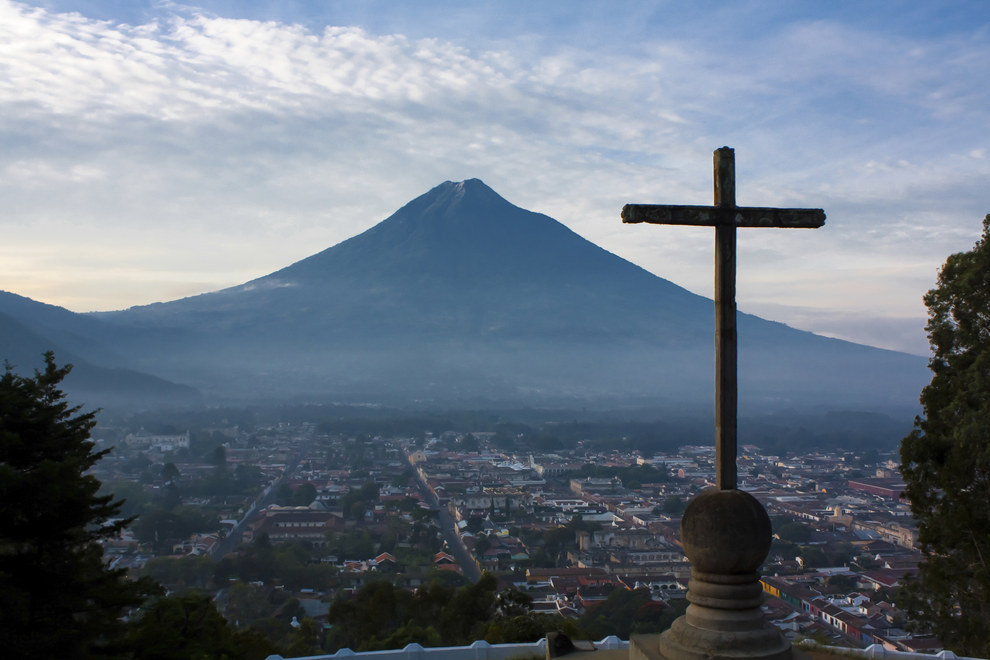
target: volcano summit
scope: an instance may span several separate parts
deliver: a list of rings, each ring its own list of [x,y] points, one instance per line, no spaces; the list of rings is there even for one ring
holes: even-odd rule
[[[614,406],[623,403],[710,409],[713,389],[713,303],[594,245],[551,218],[515,207],[478,179],[444,183],[412,201],[369,230],[278,271],[238,286],[179,300],[90,315],[80,323],[72,350],[116,355],[121,364],[201,390],[208,401],[349,400],[462,405],[545,405]],[[922,358],[822,337],[749,315],[738,314],[740,409],[841,408],[892,411],[913,410],[928,375]],[[18,319],[42,336],[54,328]],[[0,299],[0,312],[10,312]]]

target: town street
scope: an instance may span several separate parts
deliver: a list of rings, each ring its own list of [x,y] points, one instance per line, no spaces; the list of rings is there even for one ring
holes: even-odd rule
[[[453,556],[461,567],[465,576],[473,582],[478,582],[481,577],[481,570],[462,542],[456,527],[456,521],[446,506],[441,506],[438,499],[426,483],[419,470],[414,469],[419,489],[425,499],[438,513],[438,520],[440,528],[446,542],[448,552]]]

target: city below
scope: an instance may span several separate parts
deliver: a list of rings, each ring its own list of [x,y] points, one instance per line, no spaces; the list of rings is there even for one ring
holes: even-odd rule
[[[122,514],[139,518],[103,548],[114,566],[153,577],[170,590],[208,590],[231,625],[244,627],[275,620],[266,629],[274,644],[305,623],[316,631],[322,653],[349,645],[334,630],[330,605],[380,580],[410,591],[437,580],[453,587],[477,582],[485,571],[497,577],[500,593],[524,594],[525,610],[580,621],[615,594],[645,589],[653,612],[667,612],[666,621],[683,612],[690,568],[681,548],[678,525],[691,497],[714,484],[714,447],[694,444],[651,456],[633,449],[610,449],[599,439],[567,444],[550,434],[507,423],[486,431],[413,430],[382,422],[388,433],[347,430],[348,422],[278,422],[251,424],[229,423],[152,434],[142,428],[98,427],[93,435],[99,449],[114,447],[95,470],[106,491],[126,500]],[[861,648],[874,644],[896,651],[935,652],[943,648],[934,637],[909,634],[897,605],[897,588],[918,566],[917,530],[903,498],[896,453],[836,449],[775,456],[747,444],[738,452],[739,487],[760,499],[771,517],[774,535],[771,551],[762,569],[766,616],[792,640],[809,638],[825,644]],[[626,632],[656,632],[634,627]]]

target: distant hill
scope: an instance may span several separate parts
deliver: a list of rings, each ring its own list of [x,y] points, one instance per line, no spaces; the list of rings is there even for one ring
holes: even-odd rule
[[[202,404],[202,397],[195,388],[174,384],[157,377],[127,369],[95,365],[74,350],[64,348],[60,341],[54,341],[51,337],[59,337],[78,347],[89,348],[94,356],[108,355],[108,351],[85,336],[74,335],[69,328],[76,323],[87,325],[91,320],[63,309],[41,304],[6,292],[0,292],[0,307],[7,309],[14,308],[21,310],[29,321],[42,327],[50,320],[60,320],[66,323],[61,327],[53,327],[50,336],[44,336],[8,314],[0,313],[0,357],[17,373],[28,375],[44,367],[44,353],[54,351],[58,365],[70,364],[74,367],[63,383],[64,389],[74,404],[83,404],[87,409],[100,408],[135,410],[168,406],[185,407]]]
[[[515,207],[477,179],[439,185],[365,232],[267,276],[228,289],[174,301],[85,316],[29,307],[16,313],[0,296],[0,311],[13,315],[33,330],[43,326],[69,348],[199,388],[210,401],[293,400],[382,401],[407,405],[644,406],[711,412],[713,381],[713,303],[591,244],[551,218]],[[821,337],[742,313],[739,317],[741,414],[747,411],[846,409],[903,413],[914,409],[928,373],[922,358]]]

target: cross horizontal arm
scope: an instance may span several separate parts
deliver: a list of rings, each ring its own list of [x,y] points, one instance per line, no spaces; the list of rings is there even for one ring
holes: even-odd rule
[[[621,215],[623,223],[631,224],[640,223],[706,226],[726,225],[740,227],[820,228],[825,224],[825,212],[821,209],[789,209],[750,207],[736,207],[722,208],[710,206],[662,205],[628,204],[623,207]]]

